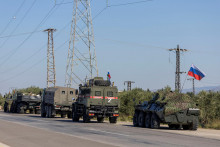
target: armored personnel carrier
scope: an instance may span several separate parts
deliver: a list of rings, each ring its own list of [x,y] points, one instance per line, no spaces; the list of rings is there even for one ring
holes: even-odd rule
[[[42,95],[41,104],[41,116],[44,117],[51,118],[56,116],[56,114],[60,114],[62,116],[60,117],[65,117],[67,115],[68,118],[71,118],[72,104],[75,101],[76,97],[75,92],[76,90],[72,88],[64,87],[51,87],[49,88],[45,88]]]
[[[29,112],[34,114],[37,113],[37,114],[40,113],[40,109],[41,97],[38,93],[38,96],[37,94],[27,93],[15,92],[14,94],[7,97],[4,106],[4,110],[5,112],[20,113],[26,113],[28,109],[29,111]]]
[[[190,98],[181,94],[175,93],[171,93],[166,96],[167,97],[162,97],[160,98],[159,94],[156,94],[152,100],[148,101],[146,101],[143,103],[135,106],[135,111],[133,119],[133,125],[136,126],[149,128],[153,128],[154,129],[159,128],[161,123],[166,124],[168,124],[169,128],[174,129],[179,129],[183,128],[185,130],[197,130],[198,124],[198,119],[200,112],[200,110],[196,108],[196,105],[192,102]]]
[[[116,86],[111,85],[111,82],[107,80],[103,80],[103,78],[101,77],[95,77],[94,79],[90,79],[85,85],[80,85],[79,90],[78,97],[74,103],[72,105],[72,120],[75,121],[79,121],[80,117],[84,118],[83,119],[83,122],[87,123],[91,120],[89,119],[96,117],[98,122],[103,122],[105,117],[109,117],[109,122],[111,123],[115,123],[117,122],[117,118],[119,115],[119,107],[118,90]]]

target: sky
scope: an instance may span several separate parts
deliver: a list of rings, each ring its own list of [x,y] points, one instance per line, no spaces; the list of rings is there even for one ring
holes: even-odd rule
[[[130,80],[135,82],[131,87],[154,90],[163,88],[168,85],[173,89],[175,88],[175,53],[167,51],[169,49],[176,48],[178,44],[184,49],[188,49],[188,51],[181,54],[181,71],[188,72],[192,63],[206,73],[206,77],[201,80],[195,82],[196,87],[211,86],[215,86],[220,85],[220,68],[218,68],[220,61],[220,21],[219,17],[220,11],[220,0],[214,0],[210,1],[204,0],[151,0],[147,1],[141,0],[92,0],[91,4],[96,50],[97,61],[100,76],[106,77],[108,71],[111,75],[111,79],[120,90],[127,89],[123,82]],[[42,88],[46,87],[47,65],[46,59],[47,51],[47,33],[42,31],[48,28],[54,28],[58,30],[54,33],[54,42],[57,85],[64,86],[65,82],[65,76],[68,48],[68,43],[64,42],[69,42],[73,7],[73,0],[0,0],[0,87],[0,93],[4,94],[12,89],[25,88],[31,86],[38,86]],[[192,83],[187,80],[187,74],[181,74],[181,86],[185,89],[192,87]],[[106,8],[107,1],[109,7]]]

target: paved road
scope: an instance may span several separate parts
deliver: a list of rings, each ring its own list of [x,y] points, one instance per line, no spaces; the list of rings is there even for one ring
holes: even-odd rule
[[[186,135],[186,131],[182,130],[178,130],[178,133],[168,132],[165,127],[160,130],[155,130],[143,128],[135,128],[130,125],[117,124],[115,125],[109,124],[108,122],[104,123],[98,123],[94,122],[86,124],[81,122],[73,122],[69,119],[53,118],[52,119],[46,118],[42,118],[38,115],[33,115],[25,114],[27,115],[12,114],[0,112],[0,142],[10,146],[14,146],[18,147],[23,146],[86,146],[140,146],[161,146],[165,147],[176,146],[196,146],[203,147],[211,146],[209,147],[219,146],[220,142],[220,138],[213,139],[188,135]],[[193,132],[194,131],[188,131],[188,133]]]

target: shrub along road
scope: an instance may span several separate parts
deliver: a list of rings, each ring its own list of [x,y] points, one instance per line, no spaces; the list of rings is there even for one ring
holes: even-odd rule
[[[219,146],[220,142],[220,138],[217,134],[212,137],[203,135],[203,137],[197,135],[200,130],[196,132],[192,131],[174,130],[168,130],[165,126],[161,129],[157,130],[148,129],[144,128],[136,128],[129,124],[120,123],[115,125],[109,124],[108,122],[100,124],[93,121],[87,124],[80,122],[73,122],[69,119],[53,118],[42,118],[38,115],[34,115],[26,114],[27,115],[13,114],[0,112],[0,142],[9,146],[17,146],[15,147],[24,146],[78,146],[122,146],[175,146]]]

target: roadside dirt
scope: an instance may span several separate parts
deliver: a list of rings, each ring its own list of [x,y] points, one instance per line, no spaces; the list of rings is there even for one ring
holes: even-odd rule
[[[220,140],[220,130],[208,129],[198,128],[198,130],[197,131],[183,130],[170,130],[168,127],[168,125],[162,125],[160,129],[155,129],[155,131],[167,132],[172,133],[186,135],[201,137],[207,138]],[[121,125],[133,125],[133,123],[131,122],[119,122],[116,124]],[[146,129],[148,128],[144,128],[142,129]]]

